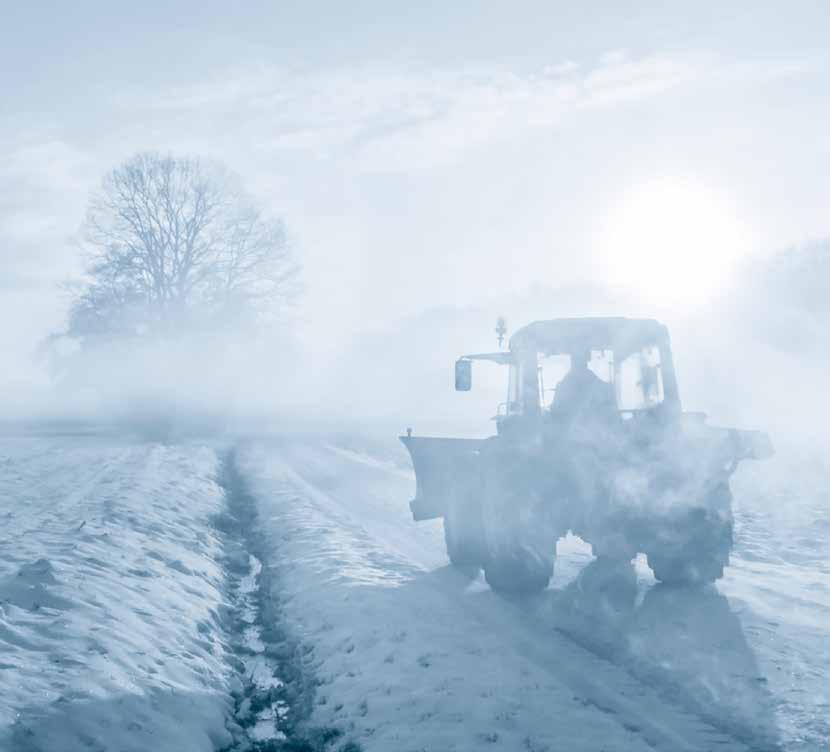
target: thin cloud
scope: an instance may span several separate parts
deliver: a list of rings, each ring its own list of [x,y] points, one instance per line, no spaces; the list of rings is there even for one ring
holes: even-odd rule
[[[359,169],[370,171],[431,169],[456,160],[462,153],[510,138],[520,137],[524,129],[552,127],[571,115],[590,109],[621,107],[696,85],[745,84],[808,74],[818,67],[817,61],[802,59],[735,61],[707,53],[634,57],[622,49],[607,53],[589,66],[569,60],[548,65],[535,74],[520,74],[500,68],[471,68],[464,70],[390,69],[372,66],[336,71],[304,73],[266,65],[229,73],[225,78],[151,94],[134,93],[117,102],[124,113],[149,108],[158,117],[176,122],[198,115],[203,128],[216,130],[211,135],[194,133],[194,138],[221,139],[220,131],[229,132],[262,151],[274,154],[298,153],[318,159],[346,160]]]

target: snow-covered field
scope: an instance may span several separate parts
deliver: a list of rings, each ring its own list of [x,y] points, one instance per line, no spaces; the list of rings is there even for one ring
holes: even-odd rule
[[[52,438],[10,438],[0,440],[0,751],[165,750],[208,752],[232,742],[225,723],[232,710],[230,695],[233,673],[226,662],[220,627],[224,581],[220,565],[221,547],[210,518],[222,511],[223,496],[216,482],[217,458],[211,449],[195,446],[166,446],[74,437]]]
[[[394,441],[374,442],[354,437],[277,437],[244,442],[228,455],[208,445],[143,443],[102,437],[4,437],[0,445],[0,751],[31,752],[90,750],[243,750],[251,739],[278,750],[281,731],[313,741],[310,749],[417,750],[818,750],[830,747],[830,592],[828,500],[821,466],[798,477],[801,495],[787,476],[776,484],[755,467],[736,477],[737,543],[732,566],[716,589],[688,590],[658,586],[642,563],[630,571],[603,571],[578,539],[562,541],[552,587],[540,598],[510,603],[494,595],[481,580],[470,581],[447,566],[440,521],[415,524],[407,507],[415,485],[406,457]]]
[[[781,457],[769,464],[750,465],[733,482],[736,501],[736,549],[730,569],[718,587],[740,619],[742,630],[757,659],[765,687],[773,697],[776,710],[775,719],[787,750],[830,749],[830,466],[823,457],[800,452],[794,457]]]

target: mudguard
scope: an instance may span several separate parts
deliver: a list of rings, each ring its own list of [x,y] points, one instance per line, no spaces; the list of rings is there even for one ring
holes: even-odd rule
[[[462,498],[474,490],[479,479],[479,454],[485,439],[465,439],[401,436],[400,439],[410,453],[416,477],[416,494],[410,505],[414,520],[419,521],[443,517],[452,498]]]

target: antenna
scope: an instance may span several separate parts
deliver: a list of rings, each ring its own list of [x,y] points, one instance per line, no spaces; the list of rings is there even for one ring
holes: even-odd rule
[[[505,319],[503,316],[499,316],[497,320],[495,331],[497,335],[499,348],[503,347],[504,338],[507,331],[507,324]]]

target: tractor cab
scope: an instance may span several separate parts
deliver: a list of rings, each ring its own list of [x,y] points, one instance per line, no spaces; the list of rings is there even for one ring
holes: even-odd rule
[[[613,413],[620,421],[643,417],[666,418],[680,415],[681,409],[668,332],[664,326],[653,320],[618,318],[576,318],[534,322],[517,331],[511,338],[506,351],[465,355],[456,362],[456,390],[466,391],[472,388],[472,362],[480,359],[508,366],[506,400],[499,405],[496,417],[500,432],[509,425],[549,417],[556,420],[575,413],[585,417],[598,412]]]

